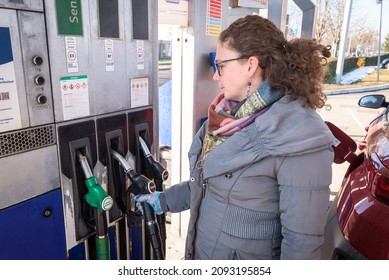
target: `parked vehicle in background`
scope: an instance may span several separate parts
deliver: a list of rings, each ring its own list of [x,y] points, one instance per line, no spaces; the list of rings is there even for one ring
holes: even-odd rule
[[[380,66],[381,69],[389,69],[389,58],[384,59],[381,63]]]
[[[325,231],[325,239],[322,251],[322,259],[389,259],[389,152],[389,125],[388,116],[389,112],[388,103],[383,95],[366,95],[359,100],[359,106],[369,108],[385,108],[382,113],[369,124],[364,140],[358,146],[360,152],[356,153],[357,145],[353,139],[331,123],[327,123],[334,135],[339,141],[334,144],[335,157],[333,162],[342,163],[347,160],[350,164],[342,182],[342,185],[330,208]]]

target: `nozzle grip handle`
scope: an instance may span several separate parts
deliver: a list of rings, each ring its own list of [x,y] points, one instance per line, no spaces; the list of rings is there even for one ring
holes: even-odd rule
[[[88,192],[85,196],[85,198],[88,204],[92,207],[100,209],[104,211],[107,211],[111,209],[113,205],[113,200],[111,196],[99,185],[96,177],[93,176],[85,180],[85,183],[87,187],[88,191]]]
[[[145,220],[146,226],[146,230],[150,238],[151,246],[152,244],[153,251],[157,260],[164,260],[165,258],[163,249],[161,236],[159,227],[156,218],[155,214],[152,208],[148,203],[142,202],[141,204],[143,209]]]

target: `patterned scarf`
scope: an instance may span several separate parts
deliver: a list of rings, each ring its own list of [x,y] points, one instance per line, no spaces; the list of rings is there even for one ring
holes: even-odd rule
[[[279,100],[284,94],[276,90],[271,89],[267,83],[268,82],[263,82],[258,89],[247,98],[241,102],[230,101],[225,99],[223,93],[216,97],[211,104],[208,110],[208,130],[205,136],[202,150],[201,161],[218,145],[225,141],[231,135],[254,122],[257,117],[267,111],[270,107],[270,105]]]

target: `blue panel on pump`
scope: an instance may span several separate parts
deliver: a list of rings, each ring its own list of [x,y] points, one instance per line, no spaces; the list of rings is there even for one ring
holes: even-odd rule
[[[10,33],[8,28],[0,27],[0,49],[2,50],[0,54],[0,65],[3,64],[5,64],[13,61],[12,48],[11,46]]]
[[[0,239],[2,241],[0,245],[0,259],[17,260],[30,260],[32,259],[47,260],[51,259],[56,260],[66,259],[66,247],[61,194],[60,188],[56,190],[28,200],[0,211]]]

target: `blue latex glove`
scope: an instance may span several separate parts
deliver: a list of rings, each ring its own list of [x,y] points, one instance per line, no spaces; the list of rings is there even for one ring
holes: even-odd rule
[[[141,202],[146,202],[151,205],[155,213],[155,214],[160,215],[164,213],[161,207],[160,202],[160,196],[162,192],[157,192],[157,191],[150,194],[146,194],[136,195],[134,197],[135,202],[136,200],[136,205],[139,210],[143,212],[142,205],[141,207]]]

